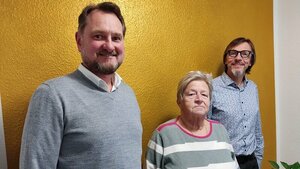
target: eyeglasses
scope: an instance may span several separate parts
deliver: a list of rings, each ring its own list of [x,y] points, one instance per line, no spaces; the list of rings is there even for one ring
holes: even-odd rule
[[[240,52],[240,56],[244,59],[249,59],[250,55],[252,55],[252,52],[247,50],[238,51],[236,50],[228,50],[227,55],[229,56],[227,57],[233,58],[237,57],[237,56]]]

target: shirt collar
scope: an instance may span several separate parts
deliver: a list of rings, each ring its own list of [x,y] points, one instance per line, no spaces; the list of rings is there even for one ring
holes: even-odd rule
[[[100,78],[93,73],[81,64],[80,64],[78,68],[79,71],[86,77],[91,81],[97,86],[102,89],[108,92],[110,92],[108,89],[108,87],[106,83]],[[114,81],[112,89],[111,93],[112,92],[116,90],[119,86],[121,83],[122,79],[115,71],[114,76]]]
[[[223,82],[228,86],[233,86],[231,85],[236,86],[235,82],[224,72],[223,71],[222,77],[221,77]],[[248,79],[245,75],[244,77],[244,86],[246,86],[248,82]]]

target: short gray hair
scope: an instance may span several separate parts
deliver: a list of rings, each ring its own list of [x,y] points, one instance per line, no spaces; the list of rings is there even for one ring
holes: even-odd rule
[[[185,90],[190,82],[195,81],[203,81],[208,85],[209,91],[209,96],[211,101],[212,95],[212,89],[213,91],[212,83],[212,75],[207,73],[204,73],[200,71],[191,71],[188,73],[179,81],[177,89],[177,103],[178,103],[183,99],[183,95]]]

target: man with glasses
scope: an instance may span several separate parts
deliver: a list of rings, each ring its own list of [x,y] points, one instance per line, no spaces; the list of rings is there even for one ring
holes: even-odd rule
[[[261,163],[263,156],[264,141],[263,139],[261,127],[261,121],[259,107],[258,91],[255,83],[247,78],[245,74],[249,74],[251,69],[255,62],[255,49],[253,44],[250,39],[239,37],[230,42],[224,52],[223,59],[225,70],[223,74],[213,80],[213,85],[212,110],[209,118],[220,122],[225,126],[228,131],[232,145],[233,145],[236,156],[241,169],[257,169],[261,167]]]

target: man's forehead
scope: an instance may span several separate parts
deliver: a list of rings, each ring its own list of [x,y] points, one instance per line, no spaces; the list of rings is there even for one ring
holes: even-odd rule
[[[86,21],[86,27],[92,27],[97,26],[95,27],[108,26],[114,26],[110,28],[115,30],[120,29],[121,33],[122,33],[123,28],[122,24],[119,20],[115,14],[111,13],[104,13],[101,11],[94,13],[89,14]],[[99,13],[100,12],[102,13]]]

